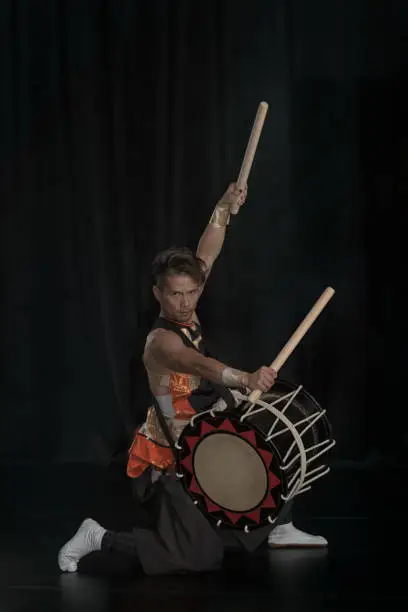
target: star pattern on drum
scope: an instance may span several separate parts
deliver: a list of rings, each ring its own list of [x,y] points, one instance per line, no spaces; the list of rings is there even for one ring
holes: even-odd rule
[[[271,491],[281,483],[280,479],[273,473],[271,466],[273,453],[259,446],[254,430],[243,427],[238,430],[229,418],[225,418],[217,427],[205,421],[200,423],[199,429],[195,428],[191,435],[186,435],[187,452],[179,464],[192,476],[188,488],[189,492],[203,501],[209,514],[224,524],[236,525],[242,518],[251,520],[255,525],[261,523],[262,511],[275,509],[277,505]],[[249,444],[263,461],[267,475],[267,483],[264,497],[257,506],[246,511],[233,511],[222,506],[209,497],[203,489],[197,476],[194,464],[194,455],[197,448],[202,441],[210,436],[222,432],[228,433],[237,436]]]

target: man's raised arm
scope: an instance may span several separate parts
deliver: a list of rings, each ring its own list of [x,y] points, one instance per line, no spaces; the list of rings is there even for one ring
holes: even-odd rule
[[[214,263],[221,251],[224,242],[226,230],[230,214],[231,206],[235,203],[238,207],[242,206],[245,201],[247,193],[247,188],[241,192],[233,182],[229,187],[214,209],[212,216],[201,237],[197,248],[196,255],[202,259],[206,265],[207,278]]]

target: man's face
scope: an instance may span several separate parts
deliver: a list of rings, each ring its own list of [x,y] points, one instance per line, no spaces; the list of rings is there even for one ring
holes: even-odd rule
[[[157,286],[153,287],[153,291],[156,298],[160,303],[163,313],[167,318],[180,323],[185,323],[190,321],[196,308],[197,303],[201,293],[201,288],[190,276],[184,275],[172,275],[167,277],[162,290],[160,290]]]

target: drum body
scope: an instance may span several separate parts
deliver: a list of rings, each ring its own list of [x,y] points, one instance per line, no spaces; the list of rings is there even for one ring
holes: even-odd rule
[[[332,437],[331,427],[325,412],[314,398],[300,386],[278,379],[268,393],[263,394],[255,403],[244,402],[234,410],[211,410],[195,415],[181,433],[177,446],[178,458],[177,473],[185,490],[202,512],[219,527],[249,531],[275,522],[287,502],[310,488],[312,483],[329,472],[329,468],[325,462],[328,450],[336,443]]]

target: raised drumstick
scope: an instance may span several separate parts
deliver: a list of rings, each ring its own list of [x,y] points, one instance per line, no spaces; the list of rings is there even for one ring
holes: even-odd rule
[[[263,101],[259,105],[251,133],[246,150],[237,182],[237,186],[239,189],[243,189],[247,183],[247,181],[252,165],[260,136],[268,109],[268,103]],[[239,206],[233,205],[230,212],[235,215],[239,212]]]
[[[285,345],[270,366],[272,368],[277,372],[283,365],[310,328],[334,294],[335,292],[333,288],[327,287]],[[254,390],[249,397],[249,401],[254,404],[263,392],[261,390]]]

